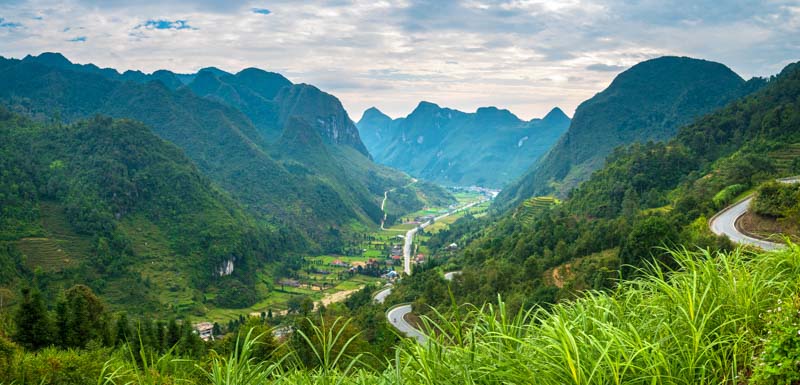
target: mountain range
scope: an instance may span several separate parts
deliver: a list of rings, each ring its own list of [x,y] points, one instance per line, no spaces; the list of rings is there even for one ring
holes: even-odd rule
[[[232,74],[210,67],[193,74],[178,74],[163,70],[148,74],[75,64],[56,52],[20,59],[0,58],[0,105],[6,121],[3,133],[4,170],[17,170],[0,176],[0,203],[4,211],[0,244],[0,264],[9,268],[1,284],[13,283],[15,278],[43,267],[49,280],[65,285],[85,281],[115,304],[124,303],[150,312],[177,306],[196,295],[226,289],[213,300],[221,307],[250,306],[255,300],[252,289],[258,274],[269,263],[294,260],[298,254],[341,253],[349,239],[378,224],[383,217],[380,204],[385,191],[409,185],[410,176],[372,161],[355,126],[337,98],[309,85],[291,83],[282,75],[251,68]],[[449,205],[454,198],[436,185],[419,184],[431,194],[415,194],[398,203],[400,212],[416,211],[425,205],[421,197],[434,196]],[[137,288],[142,294],[133,299],[125,288]],[[203,300],[192,300],[188,307],[203,306]]]
[[[295,85],[280,75],[250,68],[233,75],[217,69],[204,69],[193,75],[180,75],[161,70],[149,75],[130,71],[120,74],[114,70],[74,64],[59,54],[48,53],[21,59],[0,58],[0,102],[12,110],[33,117],[71,122],[98,114],[139,120],[149,126],[159,136],[179,146],[198,168],[245,205],[250,212],[274,224],[294,229],[312,248],[337,242],[326,235],[329,226],[347,226],[350,222],[377,223],[382,216],[379,205],[383,191],[407,183],[407,176],[371,161],[354,125],[336,98],[310,85]],[[281,133],[293,116],[304,120],[322,140],[318,142],[288,143]],[[329,159],[317,164],[310,163],[317,158],[295,159],[288,153],[295,146],[314,146],[306,152],[327,152],[353,166],[320,173],[320,169],[328,167]]]
[[[548,150],[568,127],[571,120],[558,108],[552,109],[544,118],[523,121],[508,110],[491,107],[478,108],[475,113],[467,113],[423,101],[405,118],[392,119],[373,107],[365,111],[357,125],[364,143],[378,162],[403,170],[414,176],[446,185],[459,186],[475,185],[498,188],[517,177]]]

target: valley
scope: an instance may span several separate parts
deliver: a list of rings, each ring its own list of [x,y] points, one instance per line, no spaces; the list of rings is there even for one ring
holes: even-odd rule
[[[206,2],[68,2],[59,7],[23,0],[0,5],[0,384],[56,385],[489,384],[686,384],[771,385],[800,383],[800,182],[800,63],[791,47],[800,29],[800,13],[790,4],[713,4],[494,2]]]

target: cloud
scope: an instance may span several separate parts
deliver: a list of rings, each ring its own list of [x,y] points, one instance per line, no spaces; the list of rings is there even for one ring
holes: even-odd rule
[[[172,21],[160,19],[156,20],[150,19],[152,20],[148,20],[142,24],[136,26],[135,29],[143,28],[147,29],[170,30],[175,30],[196,29],[188,24],[186,20],[178,20]]]
[[[22,24],[17,22],[13,22],[7,21],[3,18],[0,17],[0,28],[4,28],[13,29],[17,28],[22,27]]]
[[[297,1],[293,0],[201,0],[189,2],[173,0],[0,0],[0,16],[16,21],[24,20],[25,26],[0,28],[0,54],[17,57],[48,51],[60,51],[73,61],[126,70],[137,69],[149,72],[163,68],[186,74],[212,65],[233,73],[249,66],[282,73],[293,81],[314,84],[339,97],[353,117],[372,104],[392,116],[404,116],[422,100],[436,100],[454,108],[472,111],[481,106],[497,105],[525,118],[541,116],[557,105],[569,114],[579,103],[605,88],[617,73],[639,62],[662,55],[684,55],[722,62],[744,77],[775,74],[787,63],[800,59],[800,9],[796,0],[635,0],[404,0],[400,1],[346,0]],[[92,36],[80,44],[64,44],[64,38]],[[34,14],[44,17],[43,21],[28,21]]]
[[[588,71],[609,72],[619,72],[628,67],[625,66],[615,65],[611,65],[600,63],[594,63],[596,64],[591,64],[585,67]]]
[[[69,42],[85,42],[87,41],[87,37],[85,36],[79,36],[66,40]]]

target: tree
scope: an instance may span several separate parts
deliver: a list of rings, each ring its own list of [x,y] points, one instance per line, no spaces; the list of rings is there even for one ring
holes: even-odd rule
[[[130,324],[127,317],[126,313],[122,313],[117,319],[116,326],[116,344],[119,345],[123,344],[129,341],[132,336],[132,332]]]
[[[22,292],[23,299],[18,308],[15,316],[16,332],[13,337],[15,341],[27,349],[36,350],[51,345],[53,341],[53,325],[40,292],[36,289],[24,288]]]
[[[671,264],[671,261],[665,251],[659,251],[658,247],[672,246],[674,241],[677,237],[676,226],[665,218],[660,216],[651,216],[635,224],[624,243],[620,252],[620,259],[623,264],[633,266],[639,266],[643,260],[647,260],[654,255],[661,263]]]
[[[84,348],[89,341],[95,341],[108,344],[110,340],[105,306],[89,287],[82,285],[75,285],[66,291],[57,306],[57,320],[60,343],[62,347]]]

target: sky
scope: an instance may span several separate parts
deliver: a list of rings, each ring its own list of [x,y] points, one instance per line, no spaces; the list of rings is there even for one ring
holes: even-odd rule
[[[787,64],[800,59],[800,1],[705,0],[687,1],[663,0],[619,0],[397,1],[284,1],[56,0],[0,0],[0,56],[19,58],[48,51],[61,52],[73,62],[123,70],[134,69],[150,72],[163,68],[186,74],[211,65],[233,73],[250,66],[281,73],[296,83],[310,83],[340,98],[352,119],[358,120],[365,109],[374,105],[392,117],[407,116],[421,100],[470,112],[483,105],[505,108],[526,119],[542,116],[556,105],[571,116],[578,104],[604,89],[618,73],[641,61],[664,55],[690,56],[724,63],[745,78],[775,74]]]

